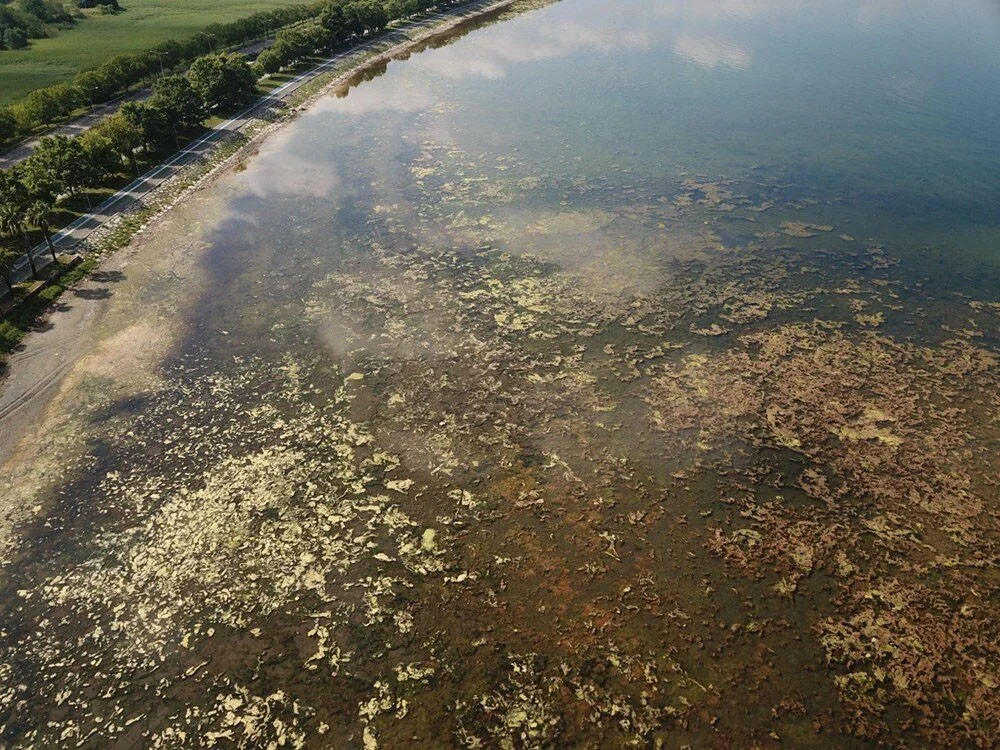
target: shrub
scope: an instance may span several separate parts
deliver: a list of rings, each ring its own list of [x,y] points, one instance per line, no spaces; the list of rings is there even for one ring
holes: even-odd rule
[[[8,108],[4,108],[0,110],[0,142],[9,140],[18,134],[18,127],[17,120],[12,111]]]
[[[28,42],[28,36],[24,29],[16,27],[10,27],[4,30],[2,40],[4,48],[9,49],[19,49],[27,46]]]

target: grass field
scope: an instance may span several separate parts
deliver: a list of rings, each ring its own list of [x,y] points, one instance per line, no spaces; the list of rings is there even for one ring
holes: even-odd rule
[[[115,54],[139,51],[163,41],[190,37],[211,23],[229,21],[255,12],[299,3],[304,0],[121,0],[126,12],[115,15],[90,14],[70,29],[61,30],[52,38],[36,40],[27,49],[0,51],[0,105],[13,103],[34,89],[69,80],[79,71],[93,67]]]

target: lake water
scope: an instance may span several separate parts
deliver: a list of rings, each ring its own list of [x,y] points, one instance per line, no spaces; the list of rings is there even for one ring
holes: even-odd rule
[[[1000,132],[1000,8],[994,2],[568,0],[528,4],[450,33],[322,98],[204,193],[202,215],[185,230],[203,246],[204,293],[176,307],[177,342],[149,368],[155,377],[123,395],[107,373],[83,377],[85,450],[67,459],[3,579],[0,737],[15,746],[166,747],[988,747],[1000,742]],[[182,285],[150,282],[143,303],[183,298]]]

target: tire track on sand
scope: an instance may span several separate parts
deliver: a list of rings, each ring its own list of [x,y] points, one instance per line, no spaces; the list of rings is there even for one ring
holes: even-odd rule
[[[16,396],[7,403],[0,406],[0,423],[28,404],[35,398],[39,396],[58,380],[75,362],[68,361],[59,365],[37,380],[29,387]]]

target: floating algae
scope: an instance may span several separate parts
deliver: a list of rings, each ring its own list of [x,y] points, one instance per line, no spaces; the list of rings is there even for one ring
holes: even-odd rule
[[[814,225],[799,221],[785,221],[780,224],[780,232],[791,237],[804,238],[810,238],[815,236],[819,232],[829,232],[833,230],[833,227],[828,225]]]
[[[230,283],[254,301],[220,321],[212,299],[137,403],[88,413],[95,455],[68,473],[32,552],[11,573],[0,653],[0,736],[14,746],[463,747],[851,746],[858,743],[952,747],[996,745],[1000,613],[995,596],[997,553],[998,301],[914,282],[891,247],[817,248],[809,235],[833,230],[808,213],[814,202],[763,176],[662,180],[542,170],[522,155],[464,149],[430,115],[418,114],[406,139],[388,139],[378,127],[364,137],[402,152],[400,170],[378,171],[385,154],[353,151],[340,176],[346,194],[326,248],[301,216],[331,214],[330,205],[275,202],[297,218],[273,227],[255,217],[252,234],[278,249],[259,269],[237,269]],[[797,232],[795,242],[758,230],[765,222]]]

